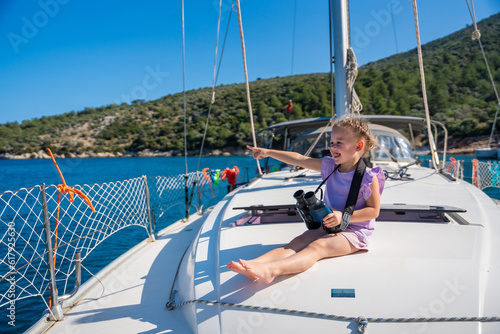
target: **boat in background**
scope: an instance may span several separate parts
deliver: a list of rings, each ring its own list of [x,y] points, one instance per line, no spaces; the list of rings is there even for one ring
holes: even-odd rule
[[[500,160],[500,144],[497,144],[498,148],[486,148],[476,149],[475,152],[475,157],[479,159],[488,160],[486,159]]]

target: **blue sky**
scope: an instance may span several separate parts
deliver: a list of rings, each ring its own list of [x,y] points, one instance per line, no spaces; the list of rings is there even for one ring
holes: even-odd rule
[[[29,1],[1,0],[0,8],[0,123],[31,119],[115,103],[129,102],[135,99],[153,100],[165,95],[182,91],[182,59],[181,0],[110,1],[104,0],[45,0]],[[328,0],[241,0],[242,12],[250,80],[288,75],[329,71]],[[351,42],[361,65],[416,47],[411,0],[351,0]],[[219,0],[185,0],[186,47],[186,90],[212,86]],[[439,38],[471,24],[466,2],[459,0],[420,0],[418,9],[423,43]],[[218,83],[227,84],[244,82],[237,18],[233,12]],[[476,0],[474,4],[478,21],[500,11],[500,0]],[[230,11],[232,0],[222,0],[223,5],[219,54]],[[294,7],[296,6],[295,40],[293,37]],[[295,44],[292,68],[292,51],[293,39]]]

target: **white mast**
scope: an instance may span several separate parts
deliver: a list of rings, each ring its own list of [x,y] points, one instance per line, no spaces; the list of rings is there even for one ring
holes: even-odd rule
[[[333,24],[334,46],[335,79],[335,101],[336,117],[338,118],[346,114],[350,113],[348,106],[348,98],[346,69],[347,59],[347,50],[350,46],[349,25],[349,17],[347,0],[330,0],[333,13]]]

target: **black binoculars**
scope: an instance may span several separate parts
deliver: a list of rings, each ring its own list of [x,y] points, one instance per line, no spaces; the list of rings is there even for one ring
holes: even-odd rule
[[[298,190],[293,195],[297,202],[296,204],[297,210],[299,214],[305,223],[308,229],[316,229],[322,226],[328,232],[326,233],[332,234],[341,232],[340,225],[335,226],[331,228],[326,227],[321,223],[324,217],[333,212],[326,206],[325,202],[319,199],[315,196],[315,192],[311,191],[306,193],[302,190]]]

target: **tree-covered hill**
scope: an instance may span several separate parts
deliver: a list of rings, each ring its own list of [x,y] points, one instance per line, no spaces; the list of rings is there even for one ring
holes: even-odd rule
[[[157,151],[183,151],[183,94],[177,93],[152,101],[135,101],[131,104],[111,105],[53,116],[0,125],[0,153],[19,154],[36,152],[49,147],[57,154],[82,154],[90,152],[135,153],[146,150]],[[477,41],[471,40],[472,26],[427,44],[423,48],[430,110],[432,118],[445,123],[452,137],[457,138],[489,134],[497,103]],[[364,107],[363,114],[378,114],[424,116],[416,49],[367,64],[360,68],[355,87]],[[250,83],[255,120],[257,129],[285,120],[331,115],[329,73],[290,76],[255,81]],[[250,143],[250,128],[244,84],[217,86],[205,144],[208,149],[232,149]],[[194,150],[200,147],[211,99],[211,88],[187,91],[188,137],[188,150]],[[497,87],[500,79],[500,13],[481,21],[478,25],[482,33],[482,40]],[[291,98],[293,102],[293,110],[288,115],[285,110]]]

